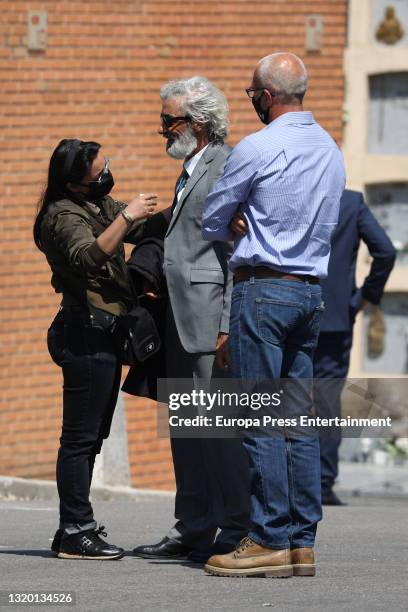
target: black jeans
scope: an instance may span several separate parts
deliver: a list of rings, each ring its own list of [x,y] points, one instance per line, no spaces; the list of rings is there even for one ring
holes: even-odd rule
[[[74,307],[66,310],[62,309],[56,316],[48,332],[48,348],[53,361],[62,368],[63,378],[63,421],[57,463],[56,474],[60,503],[60,527],[70,533],[88,528],[96,527],[89,495],[95,458],[101,449],[103,440],[108,437],[119,390],[121,374],[121,366],[116,355],[109,332],[84,310],[80,307]]]

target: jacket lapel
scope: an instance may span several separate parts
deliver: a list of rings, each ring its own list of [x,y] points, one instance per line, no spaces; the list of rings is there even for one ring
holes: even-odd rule
[[[207,171],[208,165],[214,158],[220,146],[221,145],[212,145],[210,144],[194,169],[193,173],[187,181],[180,199],[172,217],[166,234],[168,235],[175,223],[181,211],[188,196],[197,183]]]

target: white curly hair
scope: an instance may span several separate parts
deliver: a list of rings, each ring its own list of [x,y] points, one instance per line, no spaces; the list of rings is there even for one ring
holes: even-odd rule
[[[228,134],[228,104],[225,95],[211,81],[204,77],[200,76],[193,76],[192,78],[171,81],[162,86],[160,93],[161,101],[171,98],[180,98],[180,105],[183,111],[192,121],[206,125],[210,142],[223,142]]]

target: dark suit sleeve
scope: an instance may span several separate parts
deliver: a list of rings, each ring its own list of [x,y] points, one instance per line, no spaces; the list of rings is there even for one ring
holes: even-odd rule
[[[359,237],[367,246],[371,256],[373,259],[369,274],[365,279],[362,288],[362,297],[366,300],[373,304],[379,304],[383,294],[384,288],[395,262],[396,252],[388,236],[375,218],[367,205],[361,196],[358,220],[358,225]]]

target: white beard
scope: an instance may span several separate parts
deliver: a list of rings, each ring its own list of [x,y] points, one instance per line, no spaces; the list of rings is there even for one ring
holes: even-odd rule
[[[184,159],[190,155],[197,147],[198,143],[191,126],[188,126],[183,134],[174,138],[170,137],[168,138],[166,147],[166,151],[168,155],[175,159]]]

